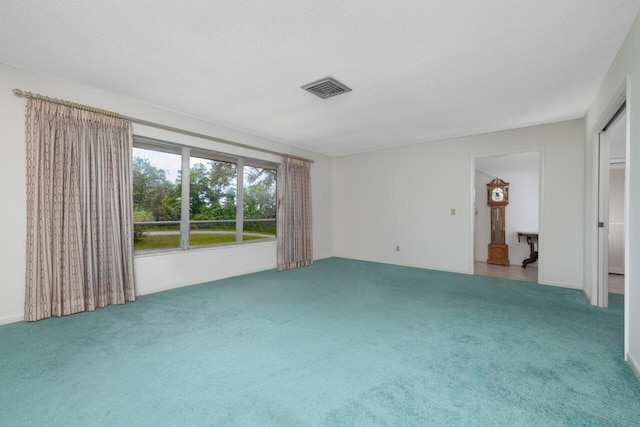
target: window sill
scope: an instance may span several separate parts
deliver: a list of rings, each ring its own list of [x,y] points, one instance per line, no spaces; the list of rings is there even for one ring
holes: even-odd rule
[[[135,258],[185,254],[196,251],[215,250],[237,248],[276,242],[276,237],[272,238],[237,242],[221,243],[213,245],[202,245],[189,247],[188,249],[173,248],[145,250],[134,251],[133,256]]]

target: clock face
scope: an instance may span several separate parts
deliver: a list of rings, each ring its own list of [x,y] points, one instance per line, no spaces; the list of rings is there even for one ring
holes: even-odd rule
[[[502,188],[498,187],[491,190],[491,197],[492,201],[496,202],[500,202],[504,200],[504,192]]]

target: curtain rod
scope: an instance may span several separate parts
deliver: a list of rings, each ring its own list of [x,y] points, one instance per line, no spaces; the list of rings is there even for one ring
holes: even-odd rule
[[[302,157],[249,145],[187,130],[174,127],[138,118],[122,115],[113,111],[104,110],[81,104],[56,98],[52,98],[15,88],[13,92],[16,96],[21,97],[39,99],[58,104],[76,108],[113,117],[120,118],[136,123],[199,138],[247,149],[275,155],[306,161],[311,163],[315,162],[311,159]]]

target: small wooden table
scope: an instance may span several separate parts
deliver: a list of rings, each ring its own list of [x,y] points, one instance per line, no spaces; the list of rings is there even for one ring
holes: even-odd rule
[[[520,242],[522,237],[526,238],[526,242],[529,244],[530,250],[530,257],[522,261],[522,268],[526,268],[527,265],[536,262],[538,258],[538,251],[535,250],[535,245],[538,241],[538,232],[517,232],[518,236],[518,241]]]

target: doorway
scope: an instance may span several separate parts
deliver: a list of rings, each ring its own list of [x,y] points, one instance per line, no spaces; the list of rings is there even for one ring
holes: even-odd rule
[[[539,230],[541,175],[541,153],[537,150],[532,151],[514,152],[474,158],[474,187],[473,262],[473,273],[479,275],[505,278],[538,283],[540,266],[542,259],[522,267],[523,261],[531,257],[531,250],[526,238],[518,233],[538,234]],[[509,265],[495,265],[487,263],[491,220],[489,207],[487,203],[487,184],[497,177],[509,183],[509,203],[505,209],[505,242],[508,246]],[[538,246],[536,241],[534,250],[538,251]]]
[[[598,265],[597,290],[598,306],[609,307],[609,299],[612,294],[624,294],[625,284],[625,208],[626,198],[625,194],[626,168],[626,109],[624,104],[599,134],[598,143],[599,162],[598,203]]]

